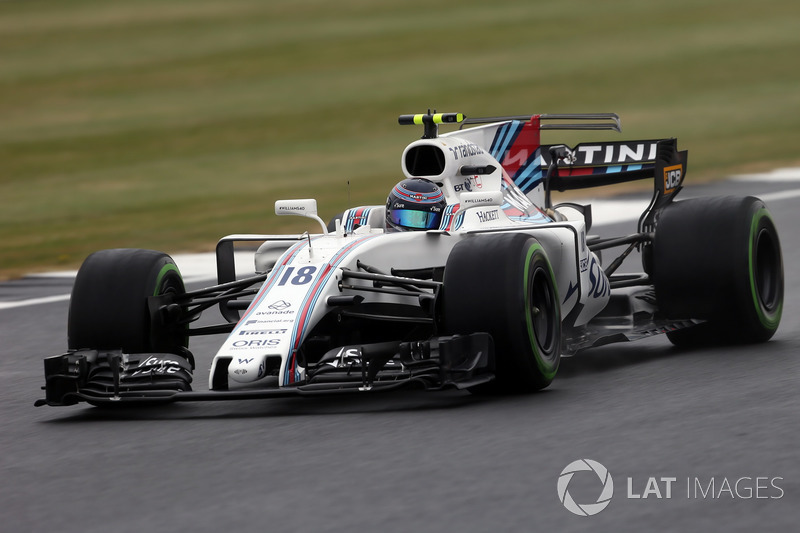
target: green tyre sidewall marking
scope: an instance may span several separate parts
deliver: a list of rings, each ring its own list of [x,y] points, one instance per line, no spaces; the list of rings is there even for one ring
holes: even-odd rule
[[[783,300],[782,297],[776,309],[771,313],[766,313],[759,299],[755,280],[754,249],[759,224],[763,218],[769,219],[774,224],[768,211],[764,206],[754,214],[751,224],[749,240],[748,261],[748,269],[750,289],[754,307],[754,309],[761,324],[770,331],[774,331],[778,327],[782,314]]]
[[[162,267],[157,276],[153,294],[153,296],[158,296],[164,277],[171,271],[175,272],[180,278],[180,273],[177,267],[174,263],[167,263]]]
[[[526,324],[530,346],[537,365],[541,373],[546,379],[551,380],[555,377],[558,367],[558,353],[555,357],[555,364],[552,364],[545,360],[540,354],[535,332],[533,326],[533,322],[531,314],[530,289],[529,285],[531,281],[530,272],[533,257],[538,251],[544,259],[549,273],[554,300],[558,304],[560,301],[555,283],[554,284],[555,277],[543,247],[539,243],[535,243],[530,246],[527,252],[525,260],[525,266],[523,274],[524,280],[524,300]],[[556,304],[555,315],[554,319],[560,321],[559,307]]]
[[[158,296],[162,288],[163,281],[169,272],[175,272],[182,282],[182,276],[176,264],[170,262],[164,265],[160,270],[157,276],[153,294],[153,296]],[[188,333],[183,336],[183,347],[189,347],[189,338]]]

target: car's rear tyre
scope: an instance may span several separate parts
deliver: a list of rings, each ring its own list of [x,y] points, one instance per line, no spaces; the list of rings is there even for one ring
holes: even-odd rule
[[[136,249],[111,249],[93,253],[84,262],[77,275],[71,296],[68,323],[68,345],[70,349],[121,349],[127,353],[140,353],[153,352],[186,355],[188,343],[187,326],[171,325],[151,320],[147,297],[168,294],[178,295],[186,292],[180,272],[170,256],[157,251]]]
[[[670,319],[700,319],[708,321],[697,326],[668,333],[669,340],[679,346],[694,346],[715,343],[737,344],[763,342],[771,338],[779,326],[783,305],[784,280],[780,243],[775,225],[763,201],[753,197],[728,197],[692,199],[674,203],[664,210],[658,220],[653,246],[653,278],[659,309]]]
[[[445,267],[442,306],[442,326],[447,334],[466,334],[485,331],[493,337],[496,355],[495,380],[477,388],[477,392],[529,392],[547,387],[555,376],[560,362],[561,344],[561,313],[555,278],[544,249],[536,239],[526,234],[498,234],[471,237],[457,244],[450,253]]]

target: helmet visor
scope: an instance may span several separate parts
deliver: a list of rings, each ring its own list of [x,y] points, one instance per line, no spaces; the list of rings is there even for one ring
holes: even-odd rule
[[[390,218],[394,224],[407,228],[416,229],[438,229],[441,217],[441,213],[436,213],[428,211],[424,211],[397,209],[393,209],[390,214]]]

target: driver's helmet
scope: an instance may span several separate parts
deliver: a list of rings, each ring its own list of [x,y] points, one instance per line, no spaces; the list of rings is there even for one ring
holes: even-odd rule
[[[446,202],[442,190],[435,184],[427,179],[419,178],[404,179],[394,187],[388,197],[386,205],[386,231],[401,231],[438,229],[446,206]]]

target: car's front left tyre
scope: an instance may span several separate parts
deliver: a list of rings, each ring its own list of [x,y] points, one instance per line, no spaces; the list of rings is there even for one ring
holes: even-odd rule
[[[179,295],[185,292],[184,282],[177,266],[169,255],[157,251],[137,249],[112,249],[95,252],[86,258],[77,275],[71,296],[68,323],[68,345],[70,349],[120,349],[127,353],[159,352],[185,355],[188,342],[187,325],[166,324],[158,320],[152,320],[148,305],[148,297],[168,294]]]

